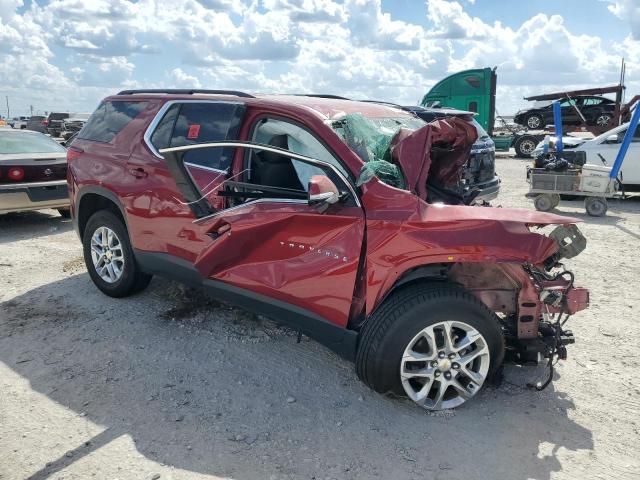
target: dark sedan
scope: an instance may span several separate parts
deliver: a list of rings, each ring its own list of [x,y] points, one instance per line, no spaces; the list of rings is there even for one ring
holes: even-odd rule
[[[576,96],[560,100],[560,104],[562,113],[562,121],[564,125],[578,125],[583,122],[578,111],[582,114],[588,125],[605,127],[611,124],[614,116],[615,104],[613,100],[604,97],[596,96]],[[551,125],[554,123],[553,116],[552,102],[544,102],[532,108],[517,112],[514,118],[515,123],[522,125],[532,130],[542,129],[547,125]]]

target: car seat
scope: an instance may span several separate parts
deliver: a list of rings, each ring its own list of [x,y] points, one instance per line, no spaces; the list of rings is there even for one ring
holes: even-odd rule
[[[304,190],[292,162],[291,158],[285,156],[279,153],[267,151],[261,151],[254,156],[254,183],[262,185],[300,190]],[[286,133],[279,135],[275,135],[269,140],[268,145],[284,149],[288,149],[288,142]]]

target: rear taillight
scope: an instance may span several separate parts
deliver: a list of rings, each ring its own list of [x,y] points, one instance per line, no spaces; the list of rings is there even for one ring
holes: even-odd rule
[[[17,167],[13,167],[8,169],[7,176],[8,178],[13,181],[20,181],[24,178],[25,174],[23,168]]]
[[[48,126],[48,120],[46,119],[42,121],[42,125],[44,126]]]
[[[81,156],[84,151],[80,149],[72,147],[69,147],[67,151],[67,162],[69,162],[73,161],[77,159]]]

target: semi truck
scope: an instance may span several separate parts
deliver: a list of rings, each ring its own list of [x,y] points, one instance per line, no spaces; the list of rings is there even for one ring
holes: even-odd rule
[[[538,143],[548,134],[555,134],[554,129],[529,129],[524,126],[503,124],[500,128],[496,127],[496,108],[495,103],[497,79],[496,68],[486,68],[465,70],[451,75],[438,82],[422,99],[421,105],[427,107],[453,108],[477,113],[476,119],[491,136],[498,151],[507,151],[513,147],[518,157],[530,158]],[[564,134],[571,132],[579,132],[590,133],[596,136],[618,125],[627,118],[633,104],[637,101],[638,97],[634,97],[629,103],[623,105],[622,100],[624,92],[623,75],[622,73],[620,84],[608,87],[558,92],[528,97],[524,100],[533,101],[549,101],[567,99],[570,108],[575,112],[573,125],[563,125]],[[616,94],[615,107],[606,125],[593,124],[572,99],[585,96],[603,95],[605,94]]]

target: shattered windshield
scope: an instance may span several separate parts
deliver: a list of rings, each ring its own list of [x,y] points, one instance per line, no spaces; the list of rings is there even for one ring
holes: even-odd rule
[[[332,126],[350,148],[365,162],[386,160],[390,161],[389,147],[393,138],[402,127],[413,131],[427,124],[417,117],[392,117],[370,118],[366,117],[361,114],[357,113],[348,115],[337,121],[333,122]]]
[[[391,163],[390,145],[395,136],[401,128],[415,130],[424,126],[426,122],[416,117],[391,117],[369,118],[358,113],[347,115],[343,118],[332,123],[333,128],[343,140],[365,163],[357,184],[363,184],[374,175],[387,184],[400,188],[405,188],[405,183],[401,172],[397,165]]]

